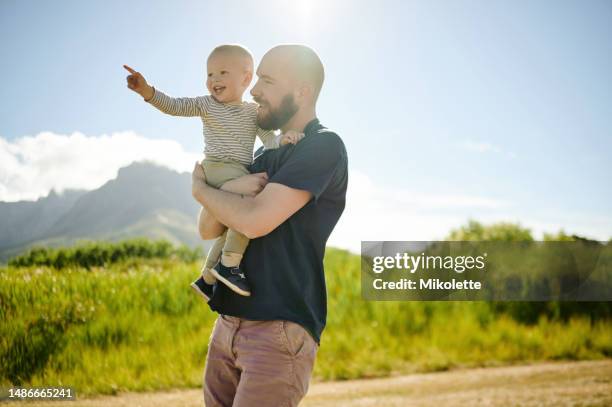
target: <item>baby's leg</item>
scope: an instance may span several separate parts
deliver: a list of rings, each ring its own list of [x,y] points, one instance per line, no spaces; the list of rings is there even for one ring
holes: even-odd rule
[[[213,245],[210,249],[207,256],[205,263],[202,269],[202,274],[206,283],[209,284],[213,284],[216,280],[215,276],[209,271],[219,262],[222,251],[225,244],[227,233],[227,229],[223,234],[216,239]]]
[[[221,282],[234,291],[241,295],[247,296],[250,295],[250,288],[243,272],[234,270],[235,267],[239,265],[248,242],[246,236],[228,230],[226,234],[225,245],[218,241],[216,242],[214,247],[215,251],[209,256],[211,260],[206,262],[208,268],[203,271],[204,279],[212,280],[209,275],[207,278],[208,271]],[[240,163],[228,160],[223,160],[211,158],[207,158],[202,163],[208,184],[216,188],[220,188],[225,183],[241,176],[249,174],[248,168]],[[221,258],[221,263],[226,267],[221,270],[213,268],[219,256],[218,254],[219,249],[222,253]]]
[[[207,178],[207,182],[215,188],[219,188],[227,181],[249,174],[248,169],[243,165],[233,161],[214,159],[206,159],[202,162]],[[240,263],[249,240],[246,236],[232,230],[228,230],[224,245],[221,246],[222,250],[221,263],[227,267],[237,267]],[[213,258],[218,260],[218,254]],[[218,249],[215,243],[215,249]]]
[[[227,236],[225,240],[225,244],[222,249],[222,254],[221,263],[227,267],[237,267],[240,263],[247,246],[248,246],[249,240],[246,236],[232,229],[227,229]]]

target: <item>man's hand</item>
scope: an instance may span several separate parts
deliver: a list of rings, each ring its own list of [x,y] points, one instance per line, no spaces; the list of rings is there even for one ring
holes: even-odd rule
[[[256,196],[265,187],[268,182],[268,177],[266,172],[259,172],[261,173],[250,174],[228,181],[222,185],[220,189],[229,192],[251,196]]]
[[[147,101],[153,97],[154,93],[154,89],[146,82],[145,78],[141,74],[130,67],[126,65],[122,66],[131,74],[126,77],[127,81],[127,87],[135,92],[139,94]]]
[[[192,174],[192,196],[197,199],[197,198],[207,186],[206,181],[206,177],[203,168],[199,162],[196,162]]]

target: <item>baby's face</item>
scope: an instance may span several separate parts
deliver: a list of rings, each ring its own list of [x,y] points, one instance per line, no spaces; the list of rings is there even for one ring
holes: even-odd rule
[[[211,95],[219,102],[224,103],[241,102],[243,94],[250,82],[252,75],[248,70],[248,66],[245,63],[244,59],[227,53],[215,53],[208,58],[207,65],[207,78],[206,85]]]

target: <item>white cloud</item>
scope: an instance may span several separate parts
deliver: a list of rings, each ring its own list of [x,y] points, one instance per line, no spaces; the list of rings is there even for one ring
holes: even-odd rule
[[[116,177],[118,169],[137,161],[147,160],[182,172],[191,170],[195,161],[202,157],[198,154],[185,151],[178,142],[171,140],[154,140],[143,137],[130,131],[95,137],[76,132],[68,135],[43,132],[33,136],[26,136],[10,141],[0,137],[0,201],[34,200],[47,194],[53,189],[60,192],[66,189],[82,189],[91,190],[99,187],[107,181]]]
[[[407,189],[375,185],[368,176],[357,170],[351,169],[349,173],[349,182],[346,208],[339,222],[329,240],[329,245],[345,248],[359,253],[361,241],[392,241],[442,240],[452,228],[456,228],[466,223],[471,211],[503,209],[513,205],[509,202],[481,196],[438,194],[427,194]]]

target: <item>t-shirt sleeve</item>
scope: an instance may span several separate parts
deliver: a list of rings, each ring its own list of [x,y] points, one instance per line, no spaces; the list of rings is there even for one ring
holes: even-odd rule
[[[282,184],[292,188],[310,191],[316,202],[334,178],[337,169],[345,160],[345,150],[342,140],[334,133],[312,135],[303,139],[297,143],[290,157],[269,180],[270,182]]]

